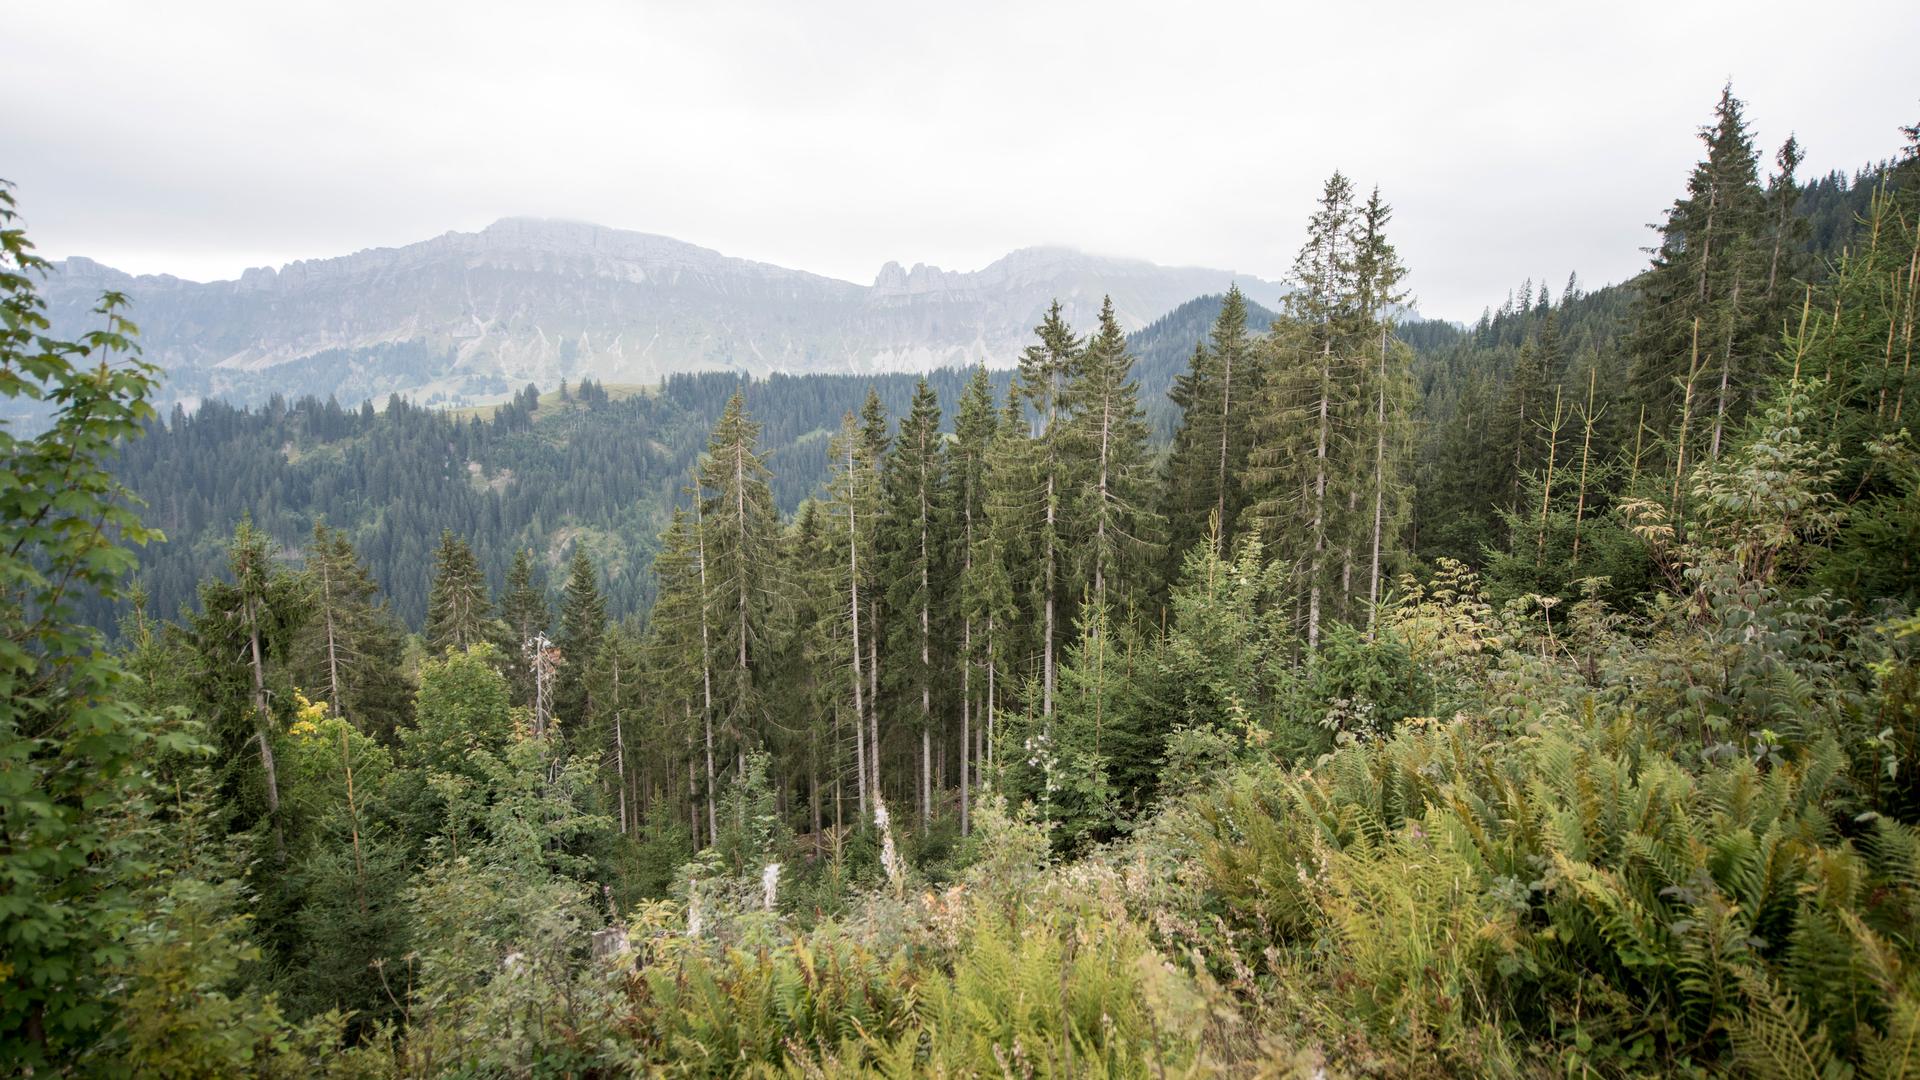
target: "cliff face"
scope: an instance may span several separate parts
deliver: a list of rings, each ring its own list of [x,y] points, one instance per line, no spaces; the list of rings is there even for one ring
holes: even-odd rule
[[[80,257],[57,262],[46,289],[57,333],[79,332],[101,291],[114,288],[131,296],[145,356],[169,370],[169,397],[189,401],[211,394],[251,402],[273,394],[334,394],[347,402],[397,391],[428,402],[473,403],[497,400],[531,381],[546,386],[584,376],[615,382],[652,382],[675,371],[716,370],[855,373],[922,370],[943,365],[1013,363],[1048,303],[1059,297],[1076,327],[1090,328],[1103,295],[1111,294],[1125,329],[1137,329],[1196,295],[1223,291],[1237,276],[1225,271],[1169,267],[1054,248],[1023,249],[972,273],[888,263],[870,287],[730,256],[669,238],[569,222],[507,218],[477,233],[450,233],[412,245],[248,271],[237,280],[197,284],[169,276],[131,276]],[[1282,287],[1240,276],[1248,295],[1272,304]]]

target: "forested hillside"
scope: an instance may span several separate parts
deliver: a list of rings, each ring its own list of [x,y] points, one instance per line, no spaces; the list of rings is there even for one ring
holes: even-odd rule
[[[501,407],[454,413],[417,407],[398,397],[352,409],[310,398],[248,410],[210,401],[190,415],[180,410],[124,450],[116,471],[149,508],[148,519],[169,537],[141,552],[141,582],[153,612],[171,616],[222,563],[226,539],[245,513],[280,552],[295,559],[317,523],[345,531],[407,626],[423,626],[433,554],[442,530],[451,530],[470,543],[490,581],[499,586],[518,552],[529,549],[541,588],[577,549],[588,551],[605,573],[609,606],[616,618],[641,612],[653,588],[647,573],[659,534],[726,399],[739,389],[766,419],[765,449],[778,471],[773,490],[783,513],[820,489],[826,476],[826,440],[844,410],[860,407],[871,392],[890,411],[906,407],[914,377],[773,376],[764,380],[712,373],[674,376],[659,387],[609,389],[591,381],[551,389],[543,396],[531,386]],[[951,395],[962,385],[965,374],[942,370],[928,378]],[[90,607],[89,616],[109,626],[120,612]]]
[[[345,532],[407,627],[422,627],[433,553],[442,529],[466,538],[492,584],[501,586],[517,553],[530,549],[537,586],[548,589],[577,546],[588,551],[603,574],[609,611],[616,619],[644,611],[653,586],[648,572],[659,535],[727,398],[738,388],[761,423],[776,507],[787,514],[823,491],[828,474],[827,441],[845,410],[862,408],[870,392],[890,417],[906,411],[915,376],[746,376],[710,373],[673,376],[657,387],[606,387],[591,380],[517,395],[505,405],[447,413],[390,396],[383,408],[307,398],[247,410],[211,400],[191,413],[179,408],[124,450],[116,472],[149,507],[148,517],[169,539],[140,551],[142,587],[151,612],[168,617],[193,598],[197,582],[218,572],[233,525],[246,513],[282,554],[298,560],[316,522]],[[1167,392],[1216,317],[1221,297],[1193,299],[1128,339],[1147,416],[1164,444],[1179,416]],[[941,400],[956,400],[968,373],[944,368],[926,377]],[[86,608],[94,624],[111,628],[123,612],[100,603]],[[1250,303],[1249,330],[1263,331],[1274,316]],[[988,376],[998,397],[1013,375],[1003,369]]]
[[[682,379],[643,393],[591,384],[517,398],[489,417],[305,405],[250,413],[213,406],[153,430],[156,380],[114,294],[82,341],[49,336],[32,253],[3,189],[4,393],[51,402],[58,422],[30,439],[0,429],[0,587],[1,1057],[10,1067],[140,1075],[1753,1076],[1920,1076],[1920,466],[1911,417],[1920,290],[1920,130],[1858,185],[1803,192],[1791,139],[1769,163],[1729,87],[1633,284],[1591,292],[1526,285],[1474,327],[1397,326],[1408,282],[1386,196],[1335,171],[1310,207],[1282,310],[1265,314],[1236,291],[1129,339],[1110,305],[1082,326],[1053,305],[1004,382],[981,368],[914,381]],[[132,604],[112,650],[80,615],[128,600],[139,548],[180,527],[212,567],[180,613]],[[1143,358],[1184,356],[1166,391],[1176,422],[1156,444]],[[196,472],[170,508],[154,478],[190,459]],[[252,498],[272,513],[222,522]]]

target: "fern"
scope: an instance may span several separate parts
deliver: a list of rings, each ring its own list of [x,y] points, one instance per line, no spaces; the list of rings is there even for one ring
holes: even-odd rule
[[[1780,1077],[1784,1080],[1845,1080],[1853,1075],[1852,1068],[1834,1057],[1823,1028],[1812,1022],[1803,1006],[1790,994],[1774,986],[1765,976],[1750,971],[1742,973],[1741,986],[1748,1008],[1731,1020],[1730,1031],[1735,1060],[1751,1075]]]

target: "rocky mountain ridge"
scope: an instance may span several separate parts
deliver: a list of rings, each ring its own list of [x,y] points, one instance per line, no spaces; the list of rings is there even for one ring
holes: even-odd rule
[[[213,395],[242,403],[308,393],[354,402],[398,392],[426,403],[475,404],[500,400],[530,381],[550,387],[565,378],[647,383],[681,371],[881,373],[977,363],[1013,364],[1047,304],[1057,297],[1077,327],[1092,325],[1102,296],[1111,295],[1125,329],[1139,329],[1190,299],[1237,284],[1253,298],[1274,304],[1284,286],[1228,271],[1171,267],[1054,247],[1024,248],[974,272],[888,262],[869,286],[736,257],[671,238],[575,222],[509,217],[477,232],[451,232],[414,244],[247,271],[235,280],[197,283],[166,275],[133,276],[78,256],[56,262],[46,290],[57,333],[80,332],[101,290],[114,289],[130,295],[145,355],[169,371],[168,395],[186,404]]]

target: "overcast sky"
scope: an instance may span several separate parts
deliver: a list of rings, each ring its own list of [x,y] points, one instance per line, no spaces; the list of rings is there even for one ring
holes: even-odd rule
[[[1470,319],[1526,277],[1603,283],[1638,270],[1651,223],[1680,190],[1721,84],[1730,77],[1768,154],[1792,130],[1808,149],[1808,173],[1853,168],[1896,151],[1899,125],[1920,120],[1920,3],[1722,3],[1340,4],[754,3],[235,3],[8,0],[0,31],[0,176],[13,180],[32,235],[45,255],[85,254],[128,270],[212,280],[249,267],[404,243],[514,215],[563,217],[665,234],[735,254],[865,283],[887,259],[973,270],[1016,247],[1045,244],[1284,277],[1321,181],[1338,167],[1397,207],[1393,232],[1426,313]]]

